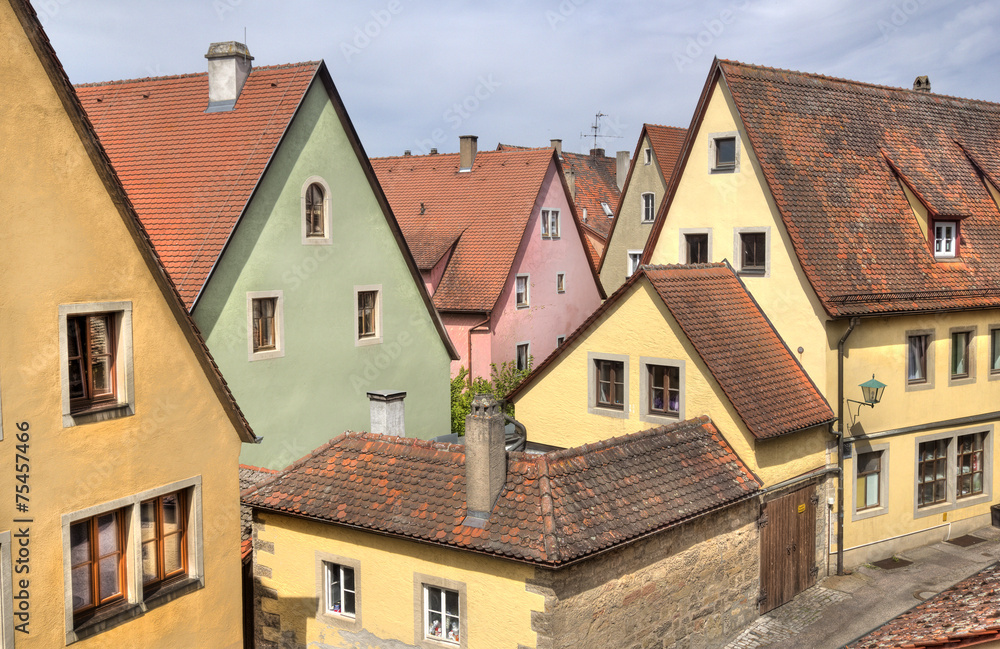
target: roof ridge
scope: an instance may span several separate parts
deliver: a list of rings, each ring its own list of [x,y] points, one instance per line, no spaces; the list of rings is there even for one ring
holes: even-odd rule
[[[73,84],[74,88],[98,87],[134,83],[139,83],[191,78],[207,76],[208,71],[203,72],[181,73],[172,75],[152,76],[127,79],[123,79],[111,80]],[[251,73],[257,71],[266,71],[302,67],[315,66],[319,65],[322,61],[307,61],[309,62],[291,63],[254,67],[251,69]]]
[[[535,148],[521,147],[523,148],[510,149],[498,151],[496,150],[481,150],[477,151],[476,158],[485,155],[491,156],[535,154],[536,155],[541,153],[547,156],[551,154],[552,147],[543,147]],[[418,154],[387,156],[372,156],[369,160],[376,161],[383,161],[400,159],[404,160],[436,158],[459,156],[461,152],[455,152]]]
[[[709,262],[685,264],[649,264],[641,266],[639,270],[648,271],[670,270],[685,269],[696,269],[719,268],[724,268],[728,267],[728,263],[724,262]]]
[[[658,436],[702,426],[706,423],[710,423],[711,419],[706,414],[696,417],[677,422],[666,424],[589,443],[578,446],[549,452],[543,455],[549,460],[565,460],[595,451],[621,446],[627,443],[632,443],[650,437]]]
[[[681,127],[661,124],[651,123],[644,123],[643,126],[647,128],[652,127],[660,129],[668,129],[678,131],[683,131],[685,132],[689,129],[686,127]]]

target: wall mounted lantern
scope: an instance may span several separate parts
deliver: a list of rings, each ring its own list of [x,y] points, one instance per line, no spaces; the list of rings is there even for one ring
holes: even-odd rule
[[[857,414],[852,417],[852,423],[860,414],[860,410],[861,406],[868,406],[874,408],[874,405],[880,402],[886,384],[876,380],[873,373],[872,379],[860,384],[864,401],[860,401],[849,399],[845,400],[849,403],[858,404]]]

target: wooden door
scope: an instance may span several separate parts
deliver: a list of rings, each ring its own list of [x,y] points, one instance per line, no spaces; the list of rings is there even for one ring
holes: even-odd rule
[[[759,602],[761,615],[791,600],[794,596],[815,584],[817,572],[815,561],[816,507],[815,485],[810,485],[764,503],[759,524],[761,528],[760,595]]]

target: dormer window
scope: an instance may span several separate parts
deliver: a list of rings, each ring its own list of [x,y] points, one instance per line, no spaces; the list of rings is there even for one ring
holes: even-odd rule
[[[953,221],[935,221],[933,230],[934,236],[934,254],[935,258],[953,258],[957,256],[957,245],[958,241],[957,230],[957,222]]]

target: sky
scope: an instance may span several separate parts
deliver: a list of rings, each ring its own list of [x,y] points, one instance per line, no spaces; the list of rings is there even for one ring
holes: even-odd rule
[[[935,93],[1000,102],[1000,3],[996,0],[716,0],[694,1],[621,0],[358,0],[333,2],[317,0],[31,0],[73,84],[206,71],[205,54],[213,41],[245,41],[257,66],[324,59],[368,156],[457,151],[459,135],[478,135],[479,150],[493,149],[499,143],[541,147],[558,137],[567,151],[587,152],[595,145],[593,124],[598,123],[597,148],[634,151],[643,122],[688,127],[714,57],[907,88],[918,75],[928,75]]]

